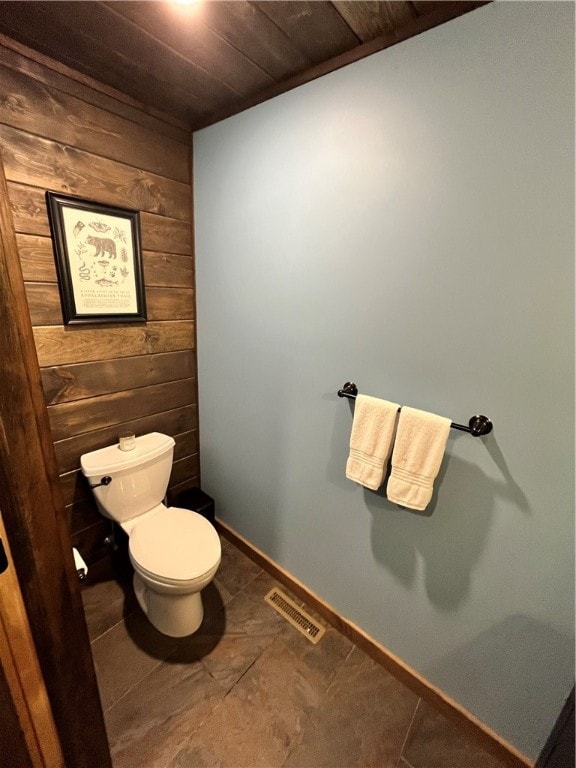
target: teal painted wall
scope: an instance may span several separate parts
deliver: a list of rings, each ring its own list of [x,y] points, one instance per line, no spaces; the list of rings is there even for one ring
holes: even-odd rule
[[[202,486],[216,499],[219,516],[337,609],[526,754],[537,756],[572,685],[574,658],[574,4],[550,2],[494,3],[195,134],[194,149]],[[479,411],[493,418],[495,432],[482,440],[452,431],[431,507],[423,515],[404,510],[344,479],[352,415],[350,405],[335,394],[347,379],[355,380],[361,391],[464,421]]]

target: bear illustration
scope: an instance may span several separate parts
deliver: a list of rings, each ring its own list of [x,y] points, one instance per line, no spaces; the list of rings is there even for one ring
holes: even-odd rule
[[[101,255],[105,257],[108,255],[111,259],[116,259],[116,244],[112,239],[93,236],[88,236],[86,240],[88,244],[95,247],[95,251],[92,256],[95,258]]]

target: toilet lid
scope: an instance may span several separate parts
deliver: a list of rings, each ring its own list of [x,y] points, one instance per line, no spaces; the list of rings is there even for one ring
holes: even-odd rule
[[[147,571],[160,577],[184,581],[198,578],[213,568],[218,562],[221,552],[220,541],[217,533],[210,523],[199,514],[178,507],[169,507],[135,525],[130,535],[129,542],[130,552],[135,561]]]

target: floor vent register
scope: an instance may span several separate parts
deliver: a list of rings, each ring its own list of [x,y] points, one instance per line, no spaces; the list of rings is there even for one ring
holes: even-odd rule
[[[273,588],[264,598],[271,606],[311,642],[316,645],[324,634],[326,630],[308,614],[278,588]]]

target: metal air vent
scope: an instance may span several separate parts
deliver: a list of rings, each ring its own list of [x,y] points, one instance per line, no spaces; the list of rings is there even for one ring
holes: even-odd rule
[[[278,588],[273,588],[264,598],[271,606],[311,642],[317,644],[325,633],[326,629],[317,622],[308,614]]]

